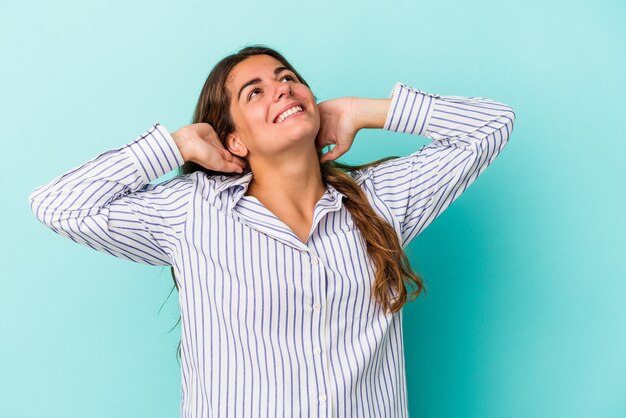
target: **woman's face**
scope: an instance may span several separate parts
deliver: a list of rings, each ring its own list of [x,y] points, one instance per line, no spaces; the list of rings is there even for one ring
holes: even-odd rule
[[[229,150],[239,156],[273,160],[280,159],[282,152],[287,157],[291,149],[301,153],[300,148],[311,146],[315,153],[315,138],[319,130],[320,120],[318,107],[313,94],[307,86],[301,83],[293,72],[287,69],[276,59],[267,55],[254,55],[236,65],[227,78],[226,87],[230,94],[230,111],[236,130],[229,135],[227,142]],[[284,111],[289,109],[293,109],[285,115]],[[300,106],[301,110],[293,107]],[[298,112],[290,115],[294,110]]]

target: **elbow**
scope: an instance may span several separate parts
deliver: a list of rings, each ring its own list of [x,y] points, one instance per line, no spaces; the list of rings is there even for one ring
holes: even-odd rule
[[[512,106],[508,105],[506,105],[505,111],[505,115],[509,120],[510,129],[512,130],[513,127],[515,123],[515,118],[516,116],[515,111]]]
[[[43,203],[39,197],[40,189],[36,189],[30,193],[28,197],[28,202],[31,211],[40,222],[46,225],[51,226],[47,221],[46,223],[45,215],[45,211]]]
[[[500,128],[501,134],[508,139],[512,132],[515,122],[516,116],[515,111],[512,106],[506,104],[502,104],[502,108],[500,112],[498,119],[502,124]]]
[[[34,216],[41,222],[45,224],[43,217],[39,214],[42,212],[38,210],[38,205],[36,200],[32,199],[29,196],[29,203],[30,209]]]
[[[35,197],[37,190],[35,190],[31,192],[28,197],[28,203],[31,210],[36,217],[37,215],[37,210],[35,209],[36,205],[36,201]]]
[[[513,129],[515,124],[515,117],[516,117],[514,109],[510,106],[507,105],[507,109],[504,116],[505,117],[504,124],[500,130],[502,135],[504,139],[505,144],[508,142],[512,134]]]

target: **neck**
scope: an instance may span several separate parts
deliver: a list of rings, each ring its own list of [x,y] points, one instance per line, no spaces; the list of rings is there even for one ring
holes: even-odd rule
[[[305,210],[315,205],[326,191],[322,179],[320,167],[315,147],[312,142],[304,151],[302,149],[292,152],[283,153],[279,156],[271,159],[259,160],[250,157],[249,163],[253,176],[245,194],[294,206]]]

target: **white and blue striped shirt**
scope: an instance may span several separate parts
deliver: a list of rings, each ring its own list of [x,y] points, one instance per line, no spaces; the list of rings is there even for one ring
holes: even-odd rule
[[[315,207],[311,232],[305,243],[254,197],[244,195],[253,174],[212,176],[199,172],[178,176],[158,184],[149,183],[185,163],[166,127],[157,123],[129,144],[103,153],[34,190],[29,197],[31,208],[38,219],[57,233],[96,250],[133,261],[153,265],[173,265],[179,288],[182,346],[181,417],[408,417],[401,311],[386,315],[370,294],[375,273],[362,236],[342,202],[344,195],[330,185]],[[384,129],[426,136],[433,141],[409,155],[352,173],[377,213],[393,226],[404,247],[450,205],[501,152],[512,132],[515,114],[510,106],[482,97],[444,96],[423,92],[397,82],[390,95],[392,99]]]

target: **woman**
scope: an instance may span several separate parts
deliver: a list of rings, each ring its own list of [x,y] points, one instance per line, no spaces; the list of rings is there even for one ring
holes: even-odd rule
[[[415,298],[424,287],[421,277],[413,272],[402,249],[437,217],[476,179],[501,151],[510,136],[515,116],[511,107],[486,98],[436,95],[397,82],[388,99],[338,98],[318,104],[307,83],[280,53],[258,45],[224,58],[212,70],[200,94],[193,123],[172,133],[157,123],[129,144],[106,152],[31,192],[29,200],[36,217],[56,232],[94,249],[141,263],[170,266],[179,295],[182,324],[181,354],[182,364],[181,417],[262,417],[305,416],[404,417],[408,416],[402,336],[402,307],[407,301],[407,285],[416,285]],[[382,159],[363,166],[348,166],[333,161],[349,150],[357,132],[366,127],[423,135],[433,141],[407,157]],[[179,175],[158,185],[148,183],[181,166]],[[321,150],[330,144],[335,147],[324,155]]]

